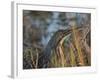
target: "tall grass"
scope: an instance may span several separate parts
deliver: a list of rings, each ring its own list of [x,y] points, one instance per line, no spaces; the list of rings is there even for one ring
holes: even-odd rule
[[[38,59],[39,53],[38,55],[38,50],[36,48],[36,61],[35,68],[38,68]]]
[[[38,58],[39,56],[37,48],[35,52],[35,54],[32,49],[33,48],[27,48],[25,51],[23,56],[31,67],[32,68],[38,68]]]
[[[73,44],[70,44],[70,52],[71,62],[71,66],[76,66],[75,55],[74,51],[73,47],[74,49]]]
[[[79,34],[77,30],[75,30],[75,27],[72,27],[73,33],[74,44],[75,44],[79,58],[79,62],[80,60],[79,65],[84,65],[84,61],[83,56],[81,49],[80,43]]]
[[[52,49],[51,54],[52,54],[51,57],[50,61],[48,66],[53,68],[54,67],[70,67],[81,66],[85,66],[90,65],[91,61],[90,48],[87,44],[86,40],[84,41],[85,40],[81,40],[82,34],[81,36],[79,32],[76,28],[75,30],[75,26],[73,27],[72,28],[72,32],[69,34],[72,34],[68,37],[70,38],[66,37],[69,35],[67,35],[61,39],[61,40],[56,48]],[[24,58],[25,56],[28,62],[29,60],[33,62],[31,64],[29,61],[29,65],[30,64],[32,68],[38,68],[39,53],[38,49],[33,50],[31,47],[30,49],[26,49],[24,53]],[[66,46],[67,44],[67,47],[64,47],[65,42],[66,44],[67,42]],[[88,62],[85,61],[88,60]],[[69,59],[69,63],[68,61]],[[43,63],[42,65],[44,65]],[[66,42],[65,41],[66,39]]]

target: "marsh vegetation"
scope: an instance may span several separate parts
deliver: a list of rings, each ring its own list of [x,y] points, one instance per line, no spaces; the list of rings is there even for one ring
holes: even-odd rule
[[[44,68],[48,68],[67,67],[78,67],[87,66],[91,66],[91,14],[89,13],[83,13],[65,12],[61,12],[43,11],[39,11],[23,10],[23,69],[31,69]]]

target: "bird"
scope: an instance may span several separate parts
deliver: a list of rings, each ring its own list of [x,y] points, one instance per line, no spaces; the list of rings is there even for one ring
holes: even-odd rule
[[[70,32],[71,34],[73,30],[71,29],[73,28],[68,28],[70,29],[60,30],[56,31],[49,41],[45,49],[44,49],[39,57],[38,62],[38,68],[48,68],[48,64],[50,63],[50,59],[52,54],[51,51],[59,45],[59,43],[63,42],[64,41],[64,37],[70,34]],[[84,28],[86,27],[75,27],[74,30],[79,30],[79,31],[83,29]]]

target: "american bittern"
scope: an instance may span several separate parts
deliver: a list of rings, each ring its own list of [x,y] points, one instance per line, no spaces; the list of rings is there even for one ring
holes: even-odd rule
[[[87,29],[87,27],[78,27],[76,28],[63,30],[59,30],[56,32],[55,33],[51,38],[43,52],[41,54],[38,61],[38,67],[41,68],[48,68],[48,64],[49,65],[52,53],[52,50],[56,49],[57,48],[58,48],[60,56],[61,56],[61,62],[62,66],[66,65],[64,63],[64,53],[62,47],[62,45],[64,41],[66,36],[73,33],[73,30],[79,31],[80,32],[84,30],[85,29]],[[78,52],[79,45],[78,47],[76,46],[78,53],[80,53],[80,49]],[[79,65],[84,65],[84,63],[80,64],[82,63],[79,62],[83,62],[82,61],[78,62],[80,63]],[[73,52],[74,51],[70,50],[71,51],[71,55],[73,56]],[[72,58],[72,64],[74,60]],[[80,56],[79,59],[81,60]]]

